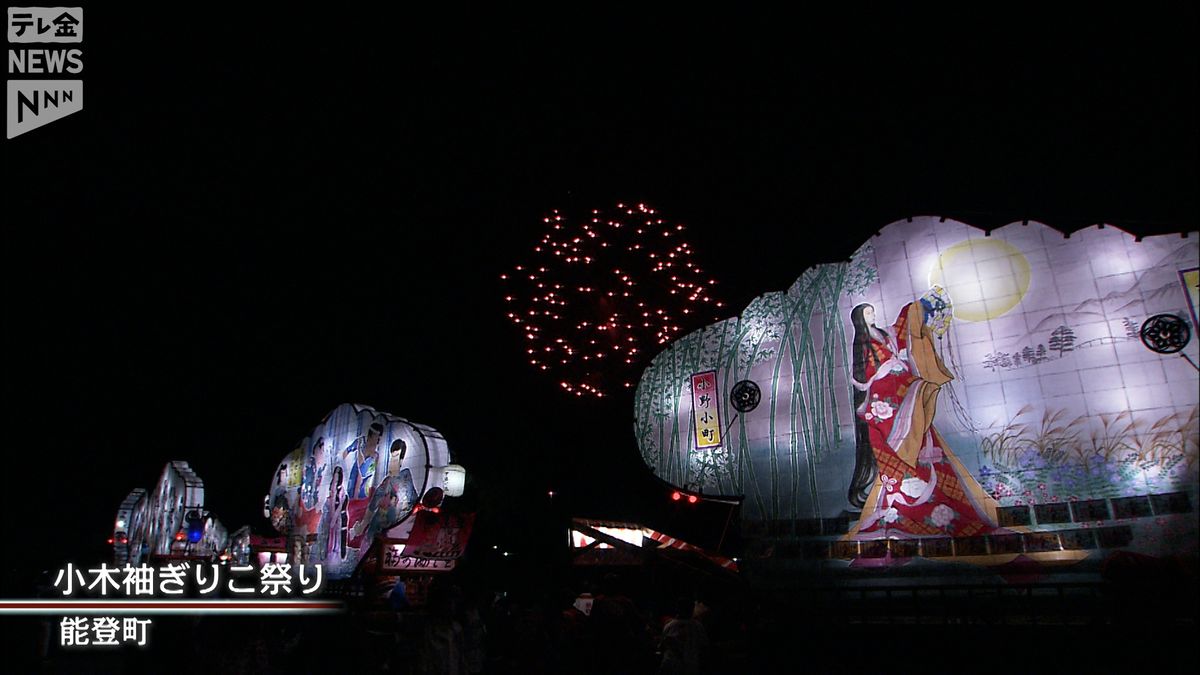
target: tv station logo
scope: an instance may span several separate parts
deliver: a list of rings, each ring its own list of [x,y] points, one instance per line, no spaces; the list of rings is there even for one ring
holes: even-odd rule
[[[70,76],[80,74],[83,69],[83,51],[77,45],[83,41],[83,9],[79,7],[8,7],[7,12],[8,69],[6,108],[7,118],[6,137],[10,139],[80,111],[83,107],[83,83],[81,79],[65,79]]]

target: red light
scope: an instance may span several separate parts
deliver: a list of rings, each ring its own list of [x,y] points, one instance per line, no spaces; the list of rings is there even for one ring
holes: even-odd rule
[[[107,541],[108,544],[112,544],[114,543],[114,539],[113,538],[109,538]]]
[[[676,491],[672,493],[672,500],[678,501],[680,500],[682,496],[680,492]]]
[[[698,500],[697,496],[693,495],[689,495],[688,498],[688,502],[692,504],[696,504]]]
[[[183,541],[186,535],[182,532],[177,532],[175,536],[175,540],[178,541]]]

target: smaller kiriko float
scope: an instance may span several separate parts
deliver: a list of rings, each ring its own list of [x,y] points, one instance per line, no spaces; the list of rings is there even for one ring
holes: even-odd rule
[[[322,565],[328,580],[351,577],[380,534],[391,542],[409,540],[422,510],[440,522],[443,500],[463,495],[466,470],[453,463],[445,440],[437,430],[361,405],[343,404],[335,409],[279,463],[264,502],[264,512],[277,532],[286,538],[292,564]],[[427,528],[421,527],[416,534],[422,536]]]
[[[153,491],[149,492],[142,488],[133,489],[118,508],[109,544],[113,546],[114,562],[118,565],[130,564],[134,566],[174,560],[215,560],[223,556],[227,559],[227,531],[220,521],[204,507],[204,482],[190,467],[186,461],[172,461],[167,463]]]
[[[119,507],[111,540],[115,563],[135,565],[185,559],[242,564],[288,563],[294,567],[321,565],[325,580],[338,581],[356,577],[391,587],[398,577],[416,575],[416,582],[427,582],[432,574],[452,570],[465,549],[474,516],[445,510],[445,499],[463,495],[466,471],[453,462],[444,437],[434,429],[363,405],[343,404],[332,411],[279,462],[263,502],[264,517],[269,518],[277,536],[261,536],[246,525],[232,534],[204,507],[204,483],[184,461],[169,461],[155,490],[133,489]],[[422,583],[409,583],[409,595],[415,595]]]

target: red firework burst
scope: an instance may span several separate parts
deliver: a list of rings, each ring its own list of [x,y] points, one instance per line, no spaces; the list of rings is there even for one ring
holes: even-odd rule
[[[506,284],[507,317],[522,331],[529,363],[539,369],[557,374],[562,390],[577,396],[606,396],[616,387],[632,387],[638,369],[651,350],[716,317],[716,308],[723,307],[712,290],[717,281],[705,273],[693,258],[693,247],[684,239],[684,225],[669,223],[646,204],[618,204],[615,209],[597,210],[575,223],[556,210],[544,220],[547,230],[533,249],[534,262],[518,265],[500,277]]]

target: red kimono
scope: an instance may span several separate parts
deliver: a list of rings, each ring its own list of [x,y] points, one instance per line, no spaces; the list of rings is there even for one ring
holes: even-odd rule
[[[894,325],[892,334],[881,342],[873,334],[866,360],[866,382],[854,385],[868,394],[855,413],[868,424],[870,441],[879,476],[866,501],[860,520],[852,533],[863,539],[886,537],[968,536],[995,530],[995,504],[951,452],[932,424],[939,387],[953,379],[934,350],[929,331],[924,325],[924,310],[918,301],[905,306]]]

